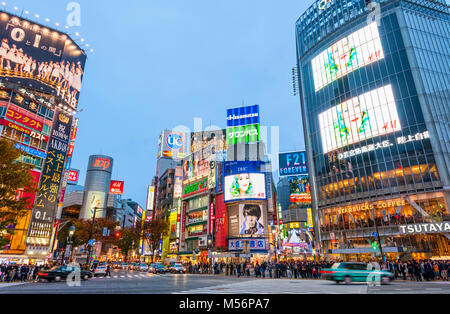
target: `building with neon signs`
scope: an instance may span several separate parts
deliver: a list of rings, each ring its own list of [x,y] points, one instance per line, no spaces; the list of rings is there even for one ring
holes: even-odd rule
[[[314,2],[296,22],[297,64],[304,132],[310,178],[315,234],[320,244],[321,253],[333,258],[346,259],[367,259],[384,256],[388,259],[402,258],[407,259],[442,258],[450,256],[450,192],[449,155],[450,129],[448,119],[450,112],[450,78],[447,70],[450,58],[450,36],[449,11],[445,1],[423,1],[381,0],[376,4],[369,1],[349,0],[322,1]],[[382,250],[374,251],[370,244],[373,240],[381,242]]]

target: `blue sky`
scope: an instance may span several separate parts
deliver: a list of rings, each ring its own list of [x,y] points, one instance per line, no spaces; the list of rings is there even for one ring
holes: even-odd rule
[[[194,117],[202,118],[204,127],[210,124],[225,127],[226,109],[244,105],[260,104],[262,125],[280,127],[280,151],[304,150],[304,143],[299,98],[293,96],[291,68],[296,65],[295,32],[295,21],[313,1],[309,0],[239,0],[191,0],[133,0],[129,1],[79,0],[81,8],[81,26],[69,28],[68,34],[79,33],[94,50],[88,57],[80,100],[79,125],[72,166],[81,170],[80,184],[84,184],[85,174],[89,154],[105,154],[114,158],[113,179],[125,180],[124,198],[132,198],[144,206],[146,197],[146,185],[150,184],[155,173],[158,136],[161,130],[183,125],[193,130]],[[65,9],[70,0],[5,0],[7,10],[12,12],[14,6],[29,11],[29,17],[40,15],[39,21],[45,24],[45,17],[50,19],[48,25],[54,27],[56,21],[65,26],[69,12]]]

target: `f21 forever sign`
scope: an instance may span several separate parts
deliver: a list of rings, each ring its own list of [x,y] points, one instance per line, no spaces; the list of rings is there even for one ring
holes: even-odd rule
[[[36,195],[36,199],[31,218],[27,236],[27,244],[48,246],[50,241],[53,225],[59,198],[59,190],[62,177],[63,179],[64,164],[66,159],[69,144],[72,121],[73,117],[64,113],[60,110],[56,108],[47,156],[44,165],[41,177],[40,186]]]

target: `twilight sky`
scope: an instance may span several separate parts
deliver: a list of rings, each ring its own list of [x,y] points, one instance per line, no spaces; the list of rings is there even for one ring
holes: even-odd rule
[[[299,98],[293,96],[291,68],[296,65],[295,32],[295,20],[314,2],[310,0],[214,0],[133,0],[129,1],[107,0],[79,0],[81,11],[81,25],[70,28],[68,32],[74,40],[76,31],[95,52],[88,54],[80,100],[79,126],[71,168],[81,169],[79,184],[83,185],[89,154],[104,154],[114,158],[113,179],[126,181],[123,198],[131,198],[145,207],[146,189],[155,173],[158,136],[162,129],[183,125],[193,130],[195,117],[203,118],[203,126],[214,125],[225,127],[226,109],[247,105],[260,104],[261,124],[269,127],[279,126],[279,151],[291,151],[304,149]],[[5,0],[7,11],[14,12],[13,6],[18,6],[18,13],[29,10],[28,17],[36,21],[35,14],[41,15],[37,21],[45,24],[45,18],[51,19],[47,26],[54,27],[57,21],[62,31],[69,13],[66,9],[71,0]]]

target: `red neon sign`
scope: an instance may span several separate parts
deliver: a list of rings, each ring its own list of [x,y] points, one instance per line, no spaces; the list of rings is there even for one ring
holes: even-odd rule
[[[108,169],[111,165],[111,161],[109,159],[105,158],[98,157],[94,162],[93,167],[103,168],[101,169],[105,170]]]

